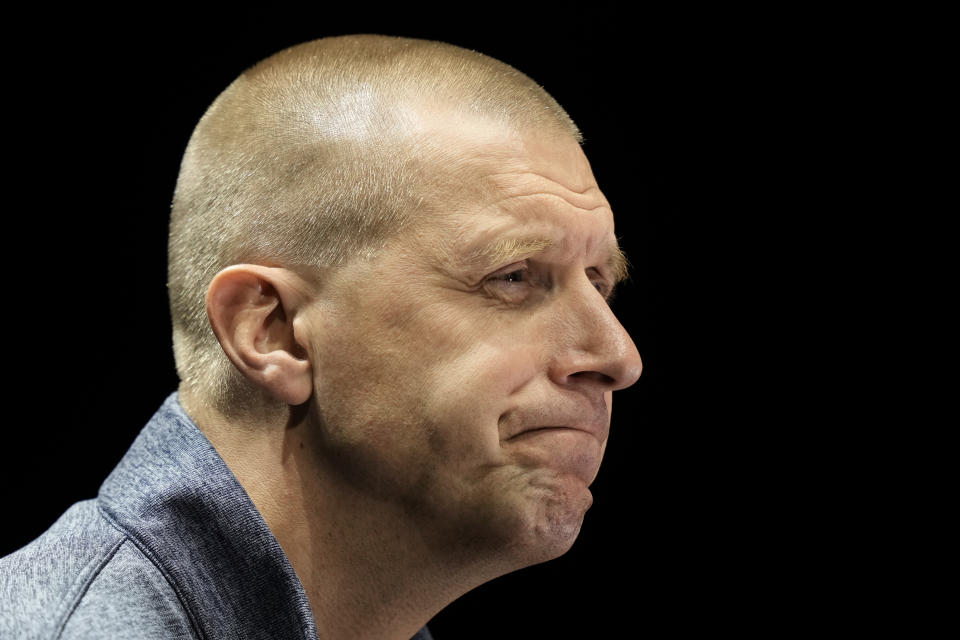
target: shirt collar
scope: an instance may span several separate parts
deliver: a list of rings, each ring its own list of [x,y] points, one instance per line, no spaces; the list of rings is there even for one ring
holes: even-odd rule
[[[301,638],[313,640],[317,637],[315,623],[304,588],[280,546],[254,504],[221,457],[180,405],[176,392],[170,395],[139,435],[130,449],[102,486],[98,497],[100,508],[115,525],[120,527],[169,580],[201,637],[215,639],[232,637],[255,638]]]

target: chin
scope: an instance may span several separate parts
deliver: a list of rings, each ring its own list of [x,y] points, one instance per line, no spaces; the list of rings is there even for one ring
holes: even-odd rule
[[[431,542],[436,549],[449,547],[458,550],[457,555],[462,558],[470,558],[494,571],[487,579],[559,557],[569,551],[578,536],[587,511],[594,501],[584,479],[576,474],[562,473],[544,467],[508,466],[499,468],[480,491],[465,500],[461,498],[455,510],[437,510],[439,522],[444,522],[437,539]],[[451,517],[452,512],[460,515]]]
[[[518,559],[526,566],[554,559],[569,551],[579,534],[587,511],[593,503],[592,494],[581,479],[571,476],[559,476],[546,481],[542,480],[535,485],[536,491],[527,497],[526,512],[523,522],[523,530],[517,532],[514,550],[519,555]]]

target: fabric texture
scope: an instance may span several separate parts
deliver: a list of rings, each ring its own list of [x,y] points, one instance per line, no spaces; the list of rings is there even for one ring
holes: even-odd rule
[[[306,593],[282,549],[241,485],[197,426],[190,420],[173,392],[147,424],[122,460],[103,484],[96,499],[76,503],[41,537],[0,561],[0,639],[206,639],[316,639],[318,635]],[[413,640],[432,640],[425,626]]]

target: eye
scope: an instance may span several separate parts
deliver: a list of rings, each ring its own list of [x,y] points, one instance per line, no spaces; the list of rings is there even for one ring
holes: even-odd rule
[[[608,304],[612,303],[615,296],[616,290],[615,288],[604,282],[595,282],[594,286],[603,297]]]
[[[608,303],[612,300],[615,290],[615,286],[612,284],[598,272],[592,269],[587,273],[591,280],[591,283],[604,298]]]
[[[530,277],[528,264],[524,262],[512,264],[488,276],[485,281],[486,282],[520,283],[529,281]]]
[[[505,282],[523,282],[528,280],[527,268],[523,268],[492,276],[493,279]]]
[[[537,284],[529,267],[526,263],[514,263],[488,276],[484,281],[484,288],[491,294],[510,303],[519,303],[526,299],[532,289]]]

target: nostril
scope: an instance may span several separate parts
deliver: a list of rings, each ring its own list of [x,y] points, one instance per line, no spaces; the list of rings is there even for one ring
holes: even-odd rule
[[[571,374],[570,377],[574,380],[589,381],[598,383],[604,385],[611,385],[615,384],[615,380],[610,376],[598,371],[581,371]]]

